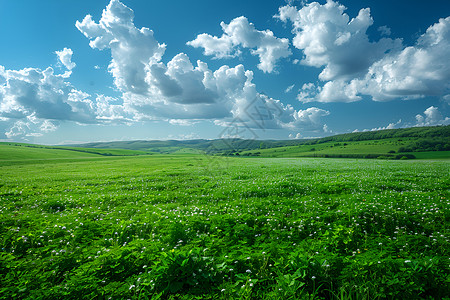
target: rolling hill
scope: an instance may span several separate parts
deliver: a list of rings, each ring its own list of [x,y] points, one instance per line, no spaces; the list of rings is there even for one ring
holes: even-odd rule
[[[236,155],[271,157],[329,157],[380,158],[443,158],[450,157],[450,126],[435,126],[433,127],[418,127],[342,134],[323,138],[296,140],[263,140],[225,139],[207,140],[203,139],[189,140],[146,141],[125,141],[79,144],[81,145],[69,145],[74,148],[78,147],[98,149],[120,149],[146,151],[156,153],[206,153],[212,155]]]
[[[101,149],[73,147],[66,147],[48,146],[31,144],[2,142],[0,145],[0,166],[15,164],[24,164],[49,162],[49,160],[66,161],[76,161],[82,159],[87,160],[113,156],[118,157],[126,156],[147,155],[154,154],[154,153],[136,150],[118,149]]]
[[[19,143],[0,143],[0,165],[4,165],[9,161],[33,161],[51,159],[88,159],[104,157],[167,154],[196,154],[205,153],[209,155],[232,156],[286,157],[324,157],[347,158],[421,159],[445,159],[450,158],[450,126],[437,126],[433,127],[420,127],[342,134],[323,138],[296,140],[263,140],[225,139],[207,140],[203,139],[189,140],[145,141],[124,141],[91,143],[61,146],[48,146]]]

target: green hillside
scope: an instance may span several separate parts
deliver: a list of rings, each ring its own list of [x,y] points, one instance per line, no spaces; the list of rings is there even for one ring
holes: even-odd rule
[[[296,140],[267,140],[223,139],[207,140],[203,139],[180,141],[176,140],[158,141],[126,141],[91,143],[69,146],[93,149],[116,149],[135,150],[159,153],[196,153],[200,152],[212,155],[245,155],[269,157],[298,157],[311,156],[356,157],[377,157],[382,156],[395,157],[401,154],[415,155],[411,152],[421,152],[450,151],[450,126],[436,126],[432,127],[418,127],[377,131],[361,132],[342,134],[323,138]],[[442,155],[438,157],[447,157],[447,154]]]
[[[306,141],[292,140],[247,140],[235,138],[231,139],[223,139],[207,140],[203,139],[191,140],[171,140],[161,141],[157,140],[151,141],[126,141],[104,142],[68,145],[68,146],[74,147],[110,149],[122,149],[148,151],[165,154],[178,152],[182,149],[190,149],[190,152],[196,153],[201,152],[205,152],[209,154],[220,154],[232,150],[245,150],[258,149],[261,147],[265,147],[269,148],[300,144]]]
[[[62,149],[58,149],[35,145],[28,144],[12,143],[0,143],[0,161],[15,160],[43,159],[57,159],[78,158],[82,158],[89,157],[98,156],[98,154],[89,153],[80,151],[69,151]]]
[[[389,161],[381,160],[224,157],[197,155],[98,156],[93,158],[62,160],[42,160],[40,164],[23,164],[19,161],[0,168],[0,299],[274,299],[446,299],[449,294],[450,256],[448,222],[450,216],[449,161]],[[41,151],[59,151],[54,149],[33,149]],[[74,155],[81,154],[65,150]]]
[[[338,142],[331,141],[316,144],[312,143],[302,144],[304,145],[282,147],[238,152],[239,155],[249,156],[272,157],[324,157],[347,158],[374,158],[397,159],[413,158],[430,159],[441,159],[450,158],[450,151],[423,151],[425,149],[418,149],[422,151],[410,151],[408,147],[419,142],[416,138],[406,138],[402,139],[394,138],[377,140]]]
[[[153,154],[149,152],[135,150],[117,149],[98,149],[86,148],[64,147],[48,146],[20,143],[0,143],[0,166],[9,165],[20,162],[21,164],[30,163],[41,163],[50,160],[65,160],[96,159],[104,157],[117,156],[127,156],[146,155]]]
[[[437,126],[433,127],[420,127],[377,131],[350,133],[315,139],[293,140],[261,140],[227,139],[206,140],[202,139],[177,141],[178,140],[156,141],[123,141],[90,143],[77,145],[57,146],[46,146],[16,143],[0,143],[0,161],[48,159],[76,159],[103,156],[127,156],[161,154],[194,154],[205,153],[210,155],[231,156],[289,157],[325,157],[348,158],[375,158],[398,159],[406,158],[435,159],[445,159],[450,158],[450,126]]]

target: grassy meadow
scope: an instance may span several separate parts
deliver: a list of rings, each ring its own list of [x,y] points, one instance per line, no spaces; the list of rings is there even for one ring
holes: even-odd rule
[[[5,299],[443,299],[450,295],[450,237],[449,160],[402,160],[306,158],[211,157],[197,154],[120,156],[108,156],[85,152],[0,145],[0,298]]]
[[[403,152],[402,149],[414,142],[414,138],[388,138],[388,139],[360,141],[354,141],[340,142],[330,141],[314,144],[303,144],[292,146],[288,146],[264,149],[250,150],[244,151],[239,155],[249,156],[272,157],[318,157],[353,158],[378,158],[386,159],[411,155],[419,159],[425,159],[450,158],[450,151],[431,151],[409,152]]]

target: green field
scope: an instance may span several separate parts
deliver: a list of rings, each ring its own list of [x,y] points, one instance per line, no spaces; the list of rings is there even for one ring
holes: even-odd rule
[[[386,159],[391,158],[393,159],[397,156],[401,157],[404,155],[413,155],[417,158],[423,159],[450,158],[450,151],[436,151],[416,152],[402,152],[401,148],[411,144],[415,141],[415,138],[387,138],[389,139],[375,140],[338,142],[332,141],[314,144],[302,144],[295,146],[290,146],[244,151],[239,154],[241,155],[267,157],[333,157],[337,158],[341,157],[346,158],[364,158],[367,156],[374,158],[381,157]]]
[[[74,147],[56,146],[47,146],[30,144],[16,143],[4,143],[0,143],[0,166],[25,164],[40,163],[48,163],[60,160],[65,161],[93,159],[96,160],[101,158],[101,156],[127,156],[150,155],[154,152],[136,150],[120,149],[98,149]]]
[[[383,160],[373,159],[214,157],[186,153],[177,155],[110,156],[68,150],[4,145],[0,145],[0,299],[443,299],[450,295],[450,240],[449,160]]]
[[[450,158],[450,125],[444,126],[418,127],[349,133],[320,138],[293,140],[262,140],[252,139],[248,140],[236,138],[208,140],[201,139],[193,140],[139,141],[123,141],[90,143],[78,145],[73,145],[72,149],[79,147],[92,150],[101,149],[119,149],[144,151],[153,153],[170,154],[182,152],[195,153],[206,153],[211,155],[234,156],[287,157],[304,157],[369,158],[400,159],[404,156],[412,158],[416,152],[429,152],[420,154],[420,158]]]

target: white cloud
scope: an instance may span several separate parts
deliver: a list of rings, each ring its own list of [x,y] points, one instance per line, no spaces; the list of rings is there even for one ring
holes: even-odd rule
[[[0,120],[6,128],[6,137],[18,139],[30,136],[38,136],[56,130],[59,125],[60,121],[68,121],[80,124],[93,124],[114,123],[130,121],[133,117],[122,104],[112,104],[109,98],[98,95],[96,100],[92,100],[91,95],[76,89],[67,81],[71,73],[55,74],[54,68],[49,67],[44,70],[37,68],[27,68],[20,70],[7,70],[0,65]],[[71,51],[63,51],[67,54]],[[56,54],[61,57],[61,53]],[[65,61],[70,62],[70,59]]]
[[[401,119],[395,123],[389,123],[387,126],[375,128],[372,128],[371,131],[376,131],[390,129],[394,129],[399,128],[401,123],[402,123],[402,120]],[[366,129],[365,131],[367,131]]]
[[[103,95],[97,95],[95,103],[96,118],[99,122],[104,123],[121,123],[130,124],[134,121],[135,115],[130,111],[123,105],[122,100],[116,99],[112,97],[108,97]]]
[[[283,21],[292,21],[295,35],[293,45],[304,51],[305,56],[301,63],[319,68],[324,67],[318,78],[326,82],[322,85],[309,84],[303,87],[298,96],[299,100],[303,102],[349,102],[361,100],[365,94],[376,101],[387,101],[395,99],[413,99],[429,96],[445,97],[450,92],[450,66],[447,61],[450,56],[450,17],[443,19],[428,28],[426,32],[419,38],[414,46],[401,47],[401,41],[384,38],[377,42],[369,42],[366,31],[373,22],[369,9],[362,9],[356,18],[349,21],[348,15],[344,13],[345,7],[332,0],[323,5],[315,2],[308,5],[299,10],[290,6],[281,7],[279,17]],[[388,28],[381,27],[381,31],[388,35]]]
[[[176,124],[189,123],[181,120],[200,120],[215,119],[217,124],[225,125],[237,118],[249,126],[269,128],[279,128],[293,122],[295,110],[289,106],[285,106],[280,101],[259,94],[253,81],[253,72],[246,70],[241,64],[235,67],[223,66],[213,72],[205,62],[197,61],[195,66],[186,54],[182,53],[177,54],[166,64],[161,61],[166,46],[157,42],[149,28],[136,28],[133,22],[133,11],[117,0],[112,0],[103,12],[101,19],[97,24],[89,14],[82,22],[76,22],[77,28],[91,40],[90,46],[101,50],[110,49],[112,58],[109,68],[116,86],[122,93],[124,111],[133,115],[134,120],[166,120]],[[278,39],[269,31],[258,31],[244,18],[237,18],[227,25],[222,23],[225,32],[222,40],[229,40],[234,47],[238,45],[247,48],[253,48],[253,54],[259,55],[261,60],[260,68],[271,72],[277,60],[290,54],[287,39]],[[207,48],[219,56],[235,55],[235,49],[229,49],[220,43]],[[260,113],[261,106],[266,108],[264,114]],[[196,45],[199,39],[188,44]]]
[[[65,75],[54,74],[54,70],[50,67],[42,71],[36,68],[27,68],[20,70],[5,70],[6,82],[0,86],[0,93],[3,99],[0,104],[0,117],[16,119],[23,119],[32,115],[39,119],[60,120],[68,120],[83,123],[95,123],[95,117],[86,99],[81,104],[81,100],[73,97],[71,84],[65,81]]]
[[[298,100],[304,103],[312,102],[316,101],[321,102],[352,102],[361,100],[361,97],[357,95],[358,93],[358,87],[354,84],[345,82],[344,80],[337,80],[326,82],[323,86],[317,85],[312,83],[304,84],[297,97]]]
[[[247,48],[251,49],[251,54],[259,56],[260,62],[257,67],[265,72],[269,73],[273,71],[279,59],[287,57],[291,55],[288,39],[275,37],[272,31],[268,30],[262,31],[257,30],[252,22],[251,24],[246,17],[241,16],[232,20],[229,24],[221,22],[223,33],[221,37],[212,36],[205,33],[198,35],[196,39],[187,43],[190,46],[204,48],[204,55],[212,55],[216,58],[228,58],[240,55],[240,48]]]
[[[76,67],[76,65],[72,60],[73,51],[69,48],[64,48],[63,50],[59,51],[55,51],[55,52],[57,55],[60,62],[61,63],[70,71],[74,68]]]
[[[173,125],[182,126],[191,126],[199,122],[195,120],[177,119],[172,119],[168,121],[170,122],[169,123]]]
[[[320,117],[326,116],[330,114],[329,111],[328,111],[314,107],[313,107],[303,110],[299,110],[296,115],[296,120],[300,121],[299,122],[316,124],[320,124]]]
[[[285,93],[288,93],[292,91],[295,86],[295,84],[293,84],[289,86],[285,89]]]
[[[30,115],[23,119],[17,120],[13,123],[5,133],[6,138],[11,139],[26,139],[30,137],[37,137],[41,136],[45,133],[48,133],[56,130],[57,126],[54,121],[38,119],[35,115]]]
[[[373,64],[364,78],[359,80],[355,80],[355,84],[360,86],[361,93],[369,95],[375,100],[381,101],[388,100],[395,98],[401,98],[406,99],[427,96],[444,96],[450,92],[450,65],[447,58],[450,57],[450,16],[445,19],[440,19],[439,22],[429,27],[426,32],[418,40],[414,46],[407,47],[400,51],[387,55],[382,59]]]
[[[416,115],[416,122],[417,120],[416,126],[425,126],[446,125],[450,125],[450,118],[446,117],[444,118],[438,108],[433,106],[431,106],[425,110],[423,114],[424,114],[424,116],[420,114]]]
[[[298,134],[293,135],[295,134],[289,134],[289,138],[292,139],[302,139],[302,137],[301,133],[296,133]]]
[[[284,22],[291,21],[293,27],[292,31],[294,34],[293,45],[304,52],[305,56],[301,62],[305,65],[324,68],[318,77],[323,80],[348,79],[366,73],[370,65],[384,56],[386,52],[401,45],[401,41],[384,38],[377,42],[370,42],[366,32],[369,26],[373,25],[373,20],[370,14],[370,9],[361,9],[356,17],[352,19],[345,13],[346,7],[334,1],[328,1],[323,5],[316,2],[310,3],[298,10],[294,7],[289,5],[280,7],[278,18]]]
[[[153,35],[153,31],[144,27],[138,30],[133,23],[134,14],[132,10],[117,0],[112,0],[103,12],[99,24],[93,21],[92,16],[88,15],[81,22],[77,21],[76,26],[90,41],[90,47],[101,50],[110,49],[112,58],[109,69],[113,76],[115,81],[115,85],[123,92],[130,91],[137,94],[146,94],[150,85],[146,82],[147,66],[160,60],[165,51],[165,45],[157,42]]]
[[[330,115],[329,111],[315,107],[311,107],[303,110],[294,111],[293,116],[293,120],[285,125],[285,127],[290,129],[301,128],[305,130],[324,130],[324,125],[321,121],[321,118]]]
[[[167,64],[161,61],[166,47],[155,39],[151,30],[147,28],[137,29],[133,23],[133,11],[117,0],[111,0],[98,23],[89,15],[75,25],[90,41],[90,46],[97,50],[111,50],[111,60],[109,70],[114,79],[114,86],[123,94],[118,99],[102,95],[92,96],[73,87],[68,80],[75,65],[71,60],[74,51],[67,48],[56,52],[60,62],[69,70],[59,75],[50,67],[44,70],[36,68],[27,68],[20,70],[7,70],[0,65],[0,120],[9,137],[25,137],[30,134],[34,136],[55,130],[60,122],[69,121],[81,124],[99,124],[122,123],[129,124],[136,121],[161,120],[181,125],[196,122],[200,120],[216,120],[216,124],[225,126],[238,119],[242,126],[264,129],[275,128],[317,128],[322,126],[312,110],[310,117],[303,117],[304,111],[297,112],[293,108],[258,92],[253,80],[253,72],[245,69],[241,64],[234,67],[223,66],[213,72],[205,62],[197,61],[194,65],[186,54],[180,53],[171,59]],[[288,40],[275,38],[270,31],[257,31],[252,24],[241,21],[224,26],[230,38],[237,38],[242,47],[254,47],[253,52],[261,57],[260,67],[271,72],[277,60],[288,53]],[[244,37],[244,32],[250,35]]]
[[[21,120],[20,120],[16,122],[9,128],[9,131],[5,132],[5,134],[8,139],[24,136],[29,132],[31,131],[31,124],[32,123]]]
[[[165,51],[165,45],[157,42],[153,35],[153,31],[145,27],[140,29],[136,28],[133,22],[134,15],[132,10],[116,0],[112,0],[103,12],[102,17],[97,24],[90,15],[86,16],[83,21],[76,23],[77,28],[87,37],[91,39],[90,46],[101,50],[110,49],[112,58],[109,69],[114,79],[115,86],[123,93],[123,99],[127,109],[133,109],[138,119],[154,119],[158,117],[169,117],[172,112],[175,118],[212,118],[218,115],[224,116],[224,112],[214,113],[213,104],[218,102],[222,98],[218,95],[212,72],[205,63],[198,61],[194,68],[187,55],[180,53],[166,64],[160,61]],[[208,112],[213,114],[208,116]]]
[[[58,128],[57,125],[53,124],[55,123],[49,120],[44,120],[40,126],[39,128],[41,132],[42,132],[46,133],[55,131]]]

